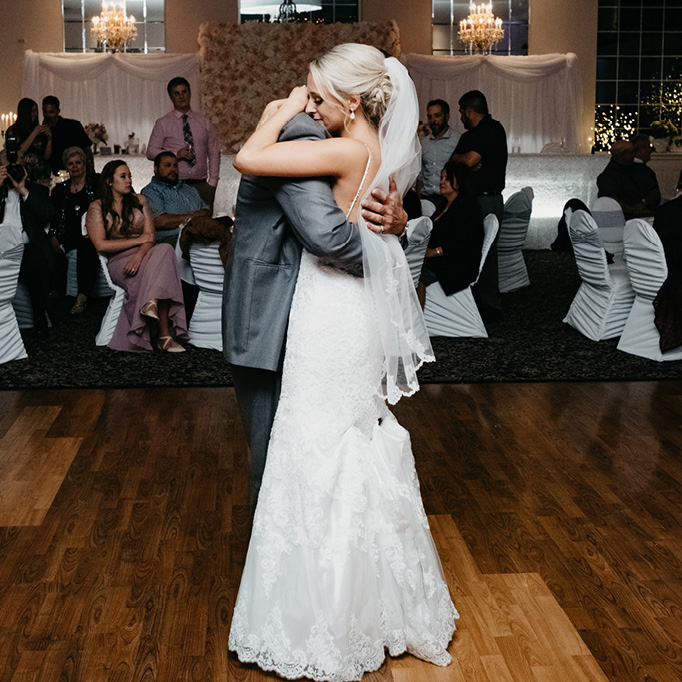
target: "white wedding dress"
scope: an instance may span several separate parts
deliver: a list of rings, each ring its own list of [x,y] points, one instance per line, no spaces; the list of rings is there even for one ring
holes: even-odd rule
[[[452,661],[446,649],[454,633],[456,614],[424,512],[408,433],[395,420],[379,393],[383,356],[373,306],[362,280],[326,266],[304,250],[290,317],[280,400],[274,424],[246,562],[231,627],[229,646],[241,659],[290,679],[303,677],[338,682],[361,679],[363,673],[378,669],[386,656],[406,652],[441,666]]]

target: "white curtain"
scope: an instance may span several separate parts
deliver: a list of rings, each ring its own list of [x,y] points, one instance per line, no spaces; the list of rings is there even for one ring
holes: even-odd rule
[[[426,121],[426,103],[432,99],[443,99],[449,103],[451,109],[450,126],[463,132],[457,112],[459,98],[472,88],[485,93],[491,115],[502,123],[506,130],[510,152],[516,137],[522,153],[537,153],[548,143],[565,141],[567,149],[572,152],[589,150],[578,148],[588,137],[581,129],[582,103],[582,88],[576,54],[570,53],[528,56],[461,56],[445,57],[408,54],[403,59],[416,86],[423,120]]]
[[[182,75],[191,85],[193,108],[200,109],[200,64],[197,54],[167,54],[37,53],[30,50],[25,52],[22,95],[35,100],[40,107],[41,99],[48,94],[59,97],[63,117],[79,119],[83,125],[90,123],[104,123],[109,136],[109,145],[125,145],[129,134],[134,132],[141,145],[147,143],[155,120],[169,111],[172,107],[165,87],[171,78]]]

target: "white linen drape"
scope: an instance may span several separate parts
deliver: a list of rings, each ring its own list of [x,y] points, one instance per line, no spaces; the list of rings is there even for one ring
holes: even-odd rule
[[[166,90],[167,81],[176,76],[183,76],[191,84],[193,108],[200,108],[200,64],[197,54],[121,54],[37,53],[27,49],[24,57],[23,96],[32,98],[40,104],[42,97],[53,94],[59,98],[63,117],[79,119],[85,125],[89,123],[103,123],[109,135],[109,145],[125,144],[130,133],[134,132],[141,145],[147,143],[155,120],[172,108]]]
[[[567,149],[575,152],[579,143],[584,144],[586,137],[581,129],[582,103],[582,88],[576,54],[570,53],[528,56],[462,56],[446,57],[409,54],[404,57],[404,61],[415,84],[419,99],[423,120],[426,120],[426,105],[429,100],[439,98],[449,102],[451,109],[450,126],[463,132],[457,113],[459,97],[468,91],[476,88],[486,95],[490,113],[505,126],[510,152],[513,138],[518,138],[522,153],[538,153],[546,143],[566,141]]]

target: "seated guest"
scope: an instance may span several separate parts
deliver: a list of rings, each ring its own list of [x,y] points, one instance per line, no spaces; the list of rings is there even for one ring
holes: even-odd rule
[[[154,160],[154,176],[150,183],[140,191],[146,198],[154,220],[157,243],[164,242],[175,246],[181,228],[195,217],[206,216],[210,217],[210,211],[208,206],[201,198],[196,188],[179,180],[179,171],[178,160],[175,154],[169,151],[165,151],[158,154]]]
[[[34,325],[34,336],[39,337],[47,337],[48,330],[46,314],[50,290],[54,273],[54,254],[44,227],[52,220],[54,210],[50,200],[47,188],[29,181],[26,171],[22,168],[23,176],[18,181],[9,175],[6,162],[0,165],[0,229],[8,249],[23,241],[24,247],[19,278],[26,286],[33,309]]]
[[[644,134],[638,134],[631,137],[629,141],[633,144],[635,151],[634,165],[633,169],[635,173],[639,175],[638,181],[644,189],[646,193],[647,205],[654,209],[660,204],[661,194],[657,178],[655,172],[647,165],[650,160],[653,149],[648,135]]]
[[[160,350],[173,353],[184,352],[184,348],[180,343],[188,340],[183,302],[175,252],[169,244],[154,244],[154,222],[145,197],[134,192],[129,168],[123,160],[114,160],[106,164],[102,171],[99,192],[100,198],[93,201],[88,208],[86,223],[88,234],[95,248],[109,257],[108,268],[113,282],[126,291],[121,314],[109,346],[115,350],[138,351],[152,351],[154,342]]]
[[[574,198],[568,201],[563,207],[561,217],[558,224],[558,233],[556,239],[551,245],[551,250],[565,252],[573,254],[573,246],[568,231],[565,215],[566,210],[570,208],[574,212],[578,210],[582,210],[591,215],[591,213],[587,206],[580,199]]]
[[[52,137],[52,152],[48,160],[53,174],[57,174],[63,167],[63,155],[65,150],[74,146],[78,146],[85,151],[88,169],[93,167],[91,147],[92,143],[79,120],[63,118],[60,114],[60,101],[56,96],[48,95],[42,99],[42,108],[44,120],[44,124],[50,128]]]
[[[482,213],[470,184],[470,171],[465,165],[457,162],[448,162],[441,172],[440,193],[444,200],[444,206],[433,218],[433,227],[417,292],[423,308],[425,300],[426,287],[436,281],[440,283],[446,295],[450,295],[464,289],[475,281],[478,275],[484,236]]]
[[[425,135],[421,141],[422,147],[422,166],[417,181],[416,191],[422,198],[430,200],[437,205],[442,202],[439,187],[441,171],[454,152],[461,135],[449,127],[450,108],[446,101],[439,99],[435,99],[428,102],[427,107],[427,115],[429,134]]]
[[[611,150],[611,161],[597,178],[598,197],[611,197],[618,201],[622,208],[626,219],[653,215],[653,211],[658,202],[655,190],[640,171],[634,168],[635,148],[631,141],[619,140],[613,143]]]
[[[659,346],[662,352],[667,352],[682,345],[682,196],[663,204],[656,210],[653,227],[659,236],[663,245],[668,272],[668,276],[654,300],[655,322],[660,334]]]
[[[76,248],[77,254],[76,264],[78,289],[76,301],[70,310],[71,314],[80,314],[86,310],[88,299],[94,287],[99,269],[99,259],[93,244],[82,232],[82,217],[87,211],[89,205],[96,196],[100,175],[87,172],[87,159],[81,147],[71,147],[64,151],[63,162],[70,178],[63,183],[56,185],[52,192],[51,198],[54,205],[56,214],[51,224],[49,232],[55,252],[59,257]]]
[[[19,101],[17,109],[17,118],[15,123],[7,129],[5,139],[12,134],[16,135],[19,143],[19,157],[18,162],[26,168],[31,180],[48,186],[51,181],[51,172],[48,162],[52,152],[52,138],[49,126],[38,124],[38,104],[30,98],[24,98]]]

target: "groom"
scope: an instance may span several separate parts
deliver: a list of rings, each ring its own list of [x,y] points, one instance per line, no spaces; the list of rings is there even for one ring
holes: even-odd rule
[[[271,430],[279,398],[287,325],[303,247],[329,264],[357,276],[362,276],[362,247],[359,226],[348,222],[336,204],[330,185],[321,179],[256,177],[243,176],[238,191],[231,255],[226,266],[223,296],[223,353],[232,366],[235,392],[251,451],[250,495],[252,513],[258,497]],[[364,218],[372,230],[386,234],[401,234],[406,226],[407,216],[402,207],[402,199],[392,183],[389,195],[377,190],[362,205]],[[324,127],[302,112],[284,126],[278,141],[324,139],[327,135]]]

